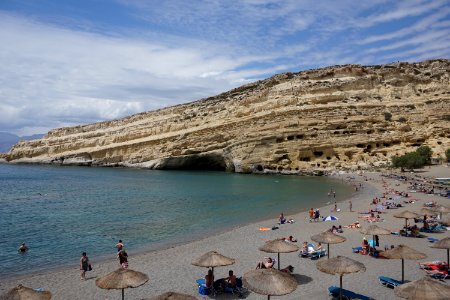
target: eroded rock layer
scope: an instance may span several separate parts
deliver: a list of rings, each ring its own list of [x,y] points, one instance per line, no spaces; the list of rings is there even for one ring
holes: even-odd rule
[[[138,114],[118,120],[52,130],[43,139],[18,142],[5,157],[9,162],[29,162],[102,166],[130,166],[160,169],[208,169],[241,172],[295,172],[332,169],[364,169],[389,164],[391,156],[415,150],[419,145],[428,145],[434,150],[434,156],[443,156],[444,150],[450,147],[450,60],[435,60],[412,64],[401,63],[379,66],[346,65],[277,75],[268,79],[248,84],[217,96],[190,103]]]

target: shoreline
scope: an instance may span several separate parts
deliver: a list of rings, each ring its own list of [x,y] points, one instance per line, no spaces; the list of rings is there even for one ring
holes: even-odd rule
[[[274,212],[274,218],[236,227],[230,230],[187,243],[158,250],[130,255],[130,268],[148,274],[151,280],[140,288],[125,290],[128,299],[136,299],[159,294],[171,290],[188,294],[201,298],[195,286],[195,280],[206,275],[206,269],[193,266],[189,262],[207,251],[215,250],[225,255],[236,259],[236,263],[232,266],[216,269],[217,278],[225,274],[228,269],[233,269],[238,276],[254,268],[257,262],[268,254],[257,250],[266,240],[292,235],[297,238],[301,247],[302,240],[310,240],[310,236],[329,228],[333,225],[347,225],[358,219],[363,227],[369,224],[357,218],[358,214],[348,212],[348,200],[352,201],[354,211],[365,211],[369,206],[370,200],[384,192],[383,179],[393,188],[404,191],[405,184],[396,180],[382,177],[380,172],[362,173],[370,179],[360,192],[348,199],[338,202],[338,207],[342,211],[335,214],[340,218],[338,222],[325,222],[309,223],[307,211],[292,214],[286,213],[286,217],[294,219],[296,223],[281,225],[279,229],[264,232],[258,231],[258,227],[274,225],[278,212]],[[66,267],[41,274],[26,275],[6,280],[0,279],[0,294],[20,283],[34,288],[41,287],[52,292],[55,299],[116,299],[121,291],[109,290],[102,290],[96,287],[94,278],[103,276],[117,268],[118,264],[115,259],[100,262],[93,260],[94,271],[87,274],[88,280],[84,282],[79,280],[79,271],[77,267]],[[364,263],[367,269],[365,273],[344,275],[344,288],[378,299],[398,299],[391,290],[378,284],[377,276],[383,275],[398,279],[400,275],[400,261],[378,260],[370,257],[351,253],[351,247],[359,246],[363,235],[354,229],[344,229],[343,236],[347,237],[347,242],[330,246],[330,256],[343,255]],[[282,267],[291,264],[295,267],[294,274],[299,282],[297,290],[291,294],[280,298],[285,299],[297,299],[307,296],[312,299],[328,299],[326,288],[331,285],[338,285],[339,277],[325,274],[316,270],[314,261],[297,257],[297,253],[282,253],[281,258]],[[431,196],[416,193],[411,198],[421,199],[403,208],[389,211],[383,215],[385,222],[376,224],[387,229],[399,229],[405,220],[392,218],[392,214],[405,210],[418,211],[425,202],[432,199],[448,206],[448,199],[436,196]],[[424,261],[444,259],[444,250],[430,248],[426,239],[399,238],[392,236],[380,236],[380,245],[403,243],[422,252],[431,253]],[[415,280],[424,276],[424,272],[419,270],[415,261],[405,261],[405,280]],[[333,207],[333,203],[319,208],[323,216]],[[448,231],[441,234],[426,234],[439,238],[450,236]],[[262,296],[252,292],[245,299],[258,299]],[[361,181],[363,177],[354,173],[334,176],[353,176]],[[234,299],[229,294],[216,299]],[[361,277],[365,280],[351,280]],[[78,292],[83,289],[83,296]]]
[[[248,221],[240,224],[232,225],[228,227],[205,232],[199,232],[194,235],[179,241],[164,241],[153,244],[145,245],[135,249],[126,248],[130,257],[138,257],[152,252],[163,251],[173,248],[182,246],[220,235],[225,234],[237,229],[263,222],[271,223],[270,227],[276,224],[275,218],[267,219],[263,217],[257,220]],[[45,271],[41,270],[36,270],[26,274],[11,274],[0,275],[0,289],[2,281],[20,280],[36,276],[44,276],[56,272],[64,272],[65,270],[78,268],[78,264],[71,260],[71,261],[53,266],[47,267]],[[350,182],[341,180],[337,175],[325,175],[322,177],[327,177],[337,181],[341,184],[349,187],[349,196],[336,202],[339,204],[347,201],[361,193],[361,191],[355,192],[352,187],[353,186]],[[97,264],[101,264],[116,260],[116,254],[112,248],[112,252],[89,258]],[[333,198],[323,198],[318,202],[322,202],[319,207],[315,206],[314,208],[318,208],[321,212],[325,212],[324,208],[328,206],[332,206]],[[315,177],[310,175],[286,174],[266,174],[260,173],[258,174],[247,174],[250,175],[261,175],[292,176]],[[303,208],[285,216],[290,217],[307,212],[309,208]],[[274,216],[276,217],[279,212],[274,212]],[[329,205],[324,202],[328,200]]]

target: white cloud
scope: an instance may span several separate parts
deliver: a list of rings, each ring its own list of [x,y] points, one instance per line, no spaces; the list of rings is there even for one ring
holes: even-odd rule
[[[226,74],[240,65],[250,62],[255,58],[245,57],[234,57],[230,54],[218,52],[217,46],[210,44],[208,49],[203,44],[196,47],[171,47],[161,43],[154,43],[142,40],[114,37],[109,37],[59,28],[8,15],[1,14],[2,24],[0,28],[0,87],[0,109],[2,113],[0,128],[11,129],[12,123],[15,127],[26,126],[31,127],[33,123],[41,125],[47,118],[49,129],[53,127],[57,118],[63,124],[81,123],[116,118],[146,110],[158,108],[215,94],[233,87],[242,79],[238,71]]]
[[[402,38],[409,35],[428,30],[432,25],[436,24],[440,20],[447,17],[450,13],[450,7],[444,7],[444,8],[435,13],[432,14],[421,19],[412,25],[403,28],[399,30],[379,35],[373,35],[366,38],[360,41],[361,44],[365,44],[395,39]]]
[[[445,36],[449,31],[448,16],[450,12],[447,1],[405,1],[373,0],[369,1],[345,0],[335,1],[299,0],[247,0],[225,1],[209,0],[187,1],[182,0],[160,1],[117,0],[126,17],[131,17],[133,21],[107,24],[91,19],[78,19],[71,15],[44,16],[31,14],[36,20],[25,14],[20,16],[0,11],[0,130],[28,134],[51,128],[110,119],[215,95],[252,80],[263,79],[275,73],[346,63],[378,64],[397,60],[436,57],[439,53],[448,58],[450,46]],[[435,39],[439,41],[439,46],[429,47]]]

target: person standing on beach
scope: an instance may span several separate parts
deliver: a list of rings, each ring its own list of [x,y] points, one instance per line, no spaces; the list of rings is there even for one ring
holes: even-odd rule
[[[122,250],[118,252],[119,265],[123,268],[126,269],[128,268],[128,255],[125,250],[122,249]]]
[[[86,252],[84,252],[83,251],[82,256],[80,259],[80,264],[81,276],[81,280],[86,280],[85,274],[89,269],[89,259],[87,256]]]
[[[309,211],[309,216],[310,220],[309,220],[311,223],[314,218],[314,210],[312,207]]]
[[[352,212],[353,211],[352,208],[352,201],[349,201],[349,211]]]
[[[119,240],[115,247],[117,248],[117,252],[120,252],[124,246],[123,242],[121,241],[123,240]]]
[[[335,212],[339,211],[337,209],[337,203],[335,200],[334,207],[334,212]]]

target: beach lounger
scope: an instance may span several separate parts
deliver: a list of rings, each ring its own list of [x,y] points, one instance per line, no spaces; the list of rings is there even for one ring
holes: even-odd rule
[[[322,249],[322,250],[315,251],[311,253],[309,253],[309,258],[313,260],[318,259],[321,257],[325,256],[327,255],[327,251],[326,249]]]
[[[379,276],[378,278],[380,283],[385,286],[388,287],[393,288],[402,284],[402,282],[391,278],[389,277],[383,276]]]
[[[432,270],[426,270],[424,271],[428,274],[427,275],[435,279],[444,280],[448,278],[450,278],[448,271]]]
[[[353,254],[354,253],[358,253],[362,251],[363,249],[364,248],[360,246],[358,247],[352,247]]]
[[[348,290],[342,289],[343,300],[344,299],[348,299],[348,300],[352,299],[371,300],[372,300],[372,298],[359,294],[353,292]],[[338,298],[340,294],[340,288],[335,286],[330,286],[328,289],[329,292],[331,296],[335,297],[333,298]]]

